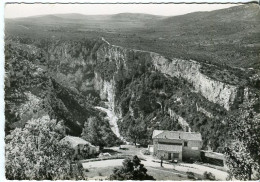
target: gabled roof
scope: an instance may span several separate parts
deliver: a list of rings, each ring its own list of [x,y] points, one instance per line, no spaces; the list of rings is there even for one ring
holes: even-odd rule
[[[165,131],[163,130],[154,130],[153,133],[152,138],[153,138],[159,134]]]
[[[70,144],[73,148],[77,146],[78,145],[83,144],[81,145],[85,145],[87,144],[93,147],[96,147],[94,146],[89,142],[79,137],[69,136],[64,137],[61,141],[64,142],[69,142]]]
[[[184,140],[188,140],[192,141],[190,140],[202,141],[202,138],[200,133],[192,132],[173,131],[161,130],[154,130],[153,135],[153,140],[154,138],[167,139],[175,139]]]

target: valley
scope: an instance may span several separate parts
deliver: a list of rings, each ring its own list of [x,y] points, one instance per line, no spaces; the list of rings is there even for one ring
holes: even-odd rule
[[[162,131],[199,134],[199,147],[193,145],[192,150],[210,151],[231,156],[229,149],[235,142],[251,151],[249,168],[257,173],[259,169],[259,118],[260,100],[259,23],[259,8],[256,3],[208,12],[199,12],[173,17],[125,13],[106,16],[90,16],[77,14],[63,15],[50,15],[35,17],[12,19],[6,19],[5,36],[5,130],[6,136],[27,129],[28,121],[46,117],[65,128],[58,130],[61,136],[71,136],[86,140],[92,148],[97,147],[100,154],[107,155],[105,151],[116,152],[131,156],[137,155],[149,170],[157,172],[157,179],[163,180],[164,175],[160,176],[159,162],[153,162],[150,155],[143,155],[144,150],[155,145],[153,135],[156,130]],[[172,164],[165,164],[166,168],[162,171],[168,175],[167,169],[182,173],[175,174],[176,180],[182,180],[202,178],[205,172],[212,171],[222,176],[216,180],[225,180],[227,173],[205,167],[202,163],[189,164],[202,161],[184,157],[184,163]],[[95,170],[103,162],[92,161],[83,164],[83,168],[93,170],[93,179],[98,176],[103,179]],[[182,142],[176,147],[182,151],[188,144],[180,135],[176,138]],[[198,176],[188,178],[189,170],[187,166],[195,167],[191,171]],[[113,165],[118,166],[117,159],[121,165],[123,159],[111,158]],[[76,158],[80,162],[82,158],[79,148]],[[98,155],[92,153],[88,158],[99,159]],[[173,154],[169,154],[167,160],[173,161]],[[93,162],[94,167],[86,167]],[[50,128],[57,131],[52,124]],[[127,143],[126,150],[122,146]],[[109,172],[102,170],[106,175]],[[182,154],[178,156],[182,160]],[[180,177],[184,173],[185,178]]]

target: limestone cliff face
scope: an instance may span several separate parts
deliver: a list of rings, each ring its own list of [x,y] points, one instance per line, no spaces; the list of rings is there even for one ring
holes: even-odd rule
[[[210,101],[219,105],[223,107],[227,110],[229,110],[234,102],[237,95],[238,88],[235,86],[215,80],[200,72],[201,65],[194,61],[190,60],[172,59],[168,59],[156,53],[137,50],[133,50],[111,45],[107,43],[104,43],[97,52],[97,61],[106,61],[115,62],[116,68],[113,74],[116,81],[123,79],[130,78],[134,75],[146,70],[149,69],[154,69],[154,68],[167,76],[174,77],[179,77],[184,79],[194,86],[196,92],[199,92],[203,96]]]
[[[94,76],[93,67],[97,61],[94,58],[95,51],[94,50],[98,43],[98,42],[95,43],[87,42],[84,44],[69,42],[52,42],[48,48],[48,61],[47,65],[50,73],[53,77],[61,83],[65,84],[72,89],[82,93],[92,90],[94,90]]]
[[[88,44],[77,47],[77,45],[63,43],[57,46],[52,45],[49,50],[49,67],[52,67],[52,72],[58,80],[65,83],[70,87],[82,92],[86,92],[90,90],[96,90],[100,95],[101,99],[107,99],[113,109],[114,109],[117,95],[117,84],[119,81],[132,79],[136,75],[141,74],[147,71],[158,70],[166,76],[181,78],[192,84],[196,92],[198,92],[208,100],[221,106],[229,111],[236,98],[238,89],[236,86],[221,82],[213,79],[200,72],[201,65],[197,62],[191,60],[169,59],[156,53],[125,48],[117,46],[111,45],[107,42],[103,40],[101,43]]]
[[[125,82],[125,80],[130,80],[134,76],[143,73],[145,70],[147,62],[150,62],[149,56],[150,55],[142,51],[137,51],[111,45],[105,41],[99,48],[96,52],[97,65],[95,69],[94,86],[95,90],[98,91],[102,100],[107,100],[112,110],[113,111],[117,110],[117,115],[120,117],[122,113],[120,108],[116,108],[117,96],[117,92],[119,92],[117,85],[120,82]]]
[[[114,79],[118,81],[124,79],[129,79],[133,76],[139,73],[143,73],[146,69],[147,63],[151,62],[149,54],[149,52],[127,49],[122,47],[111,45],[107,43],[103,43],[99,48],[96,53],[97,60],[97,64],[102,63],[110,63],[115,66],[113,72]]]
[[[95,90],[98,91],[100,96],[101,100],[107,100],[111,111],[114,111],[115,105],[115,87],[115,83],[114,79],[109,80],[109,81],[102,79],[102,78],[100,74],[101,73],[95,72],[94,85]]]
[[[195,61],[187,60],[173,59],[171,60],[164,57],[155,53],[151,53],[152,61],[156,69],[167,75],[174,77],[179,77],[183,78],[193,85],[196,91],[201,93],[205,98],[214,103],[218,104],[223,107],[227,110],[229,110],[234,101],[236,97],[238,88],[235,86],[231,85],[218,81],[212,79],[205,75],[200,72],[201,65]]]

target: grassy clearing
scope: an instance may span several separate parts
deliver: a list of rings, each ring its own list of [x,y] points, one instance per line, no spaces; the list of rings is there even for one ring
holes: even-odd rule
[[[174,171],[173,170],[169,170],[161,168],[157,168],[147,167],[148,171],[147,173],[150,175],[151,175],[157,180],[171,180],[176,181],[189,180],[191,180],[187,178],[189,177],[183,175],[174,173]]]

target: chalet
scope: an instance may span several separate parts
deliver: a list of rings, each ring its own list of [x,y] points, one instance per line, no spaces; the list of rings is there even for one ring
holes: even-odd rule
[[[200,159],[200,152],[202,145],[202,138],[200,133],[190,132],[174,131],[158,130],[154,130],[152,138],[153,140],[153,155],[159,158],[159,159],[170,160],[176,159],[181,161],[184,159],[191,159],[196,160]]]
[[[68,143],[72,149],[73,148],[75,151],[75,152],[73,156],[74,159],[82,159],[89,158],[95,155],[99,152],[99,148],[93,145],[89,142],[79,137],[70,136],[66,136],[60,141],[63,142]]]

